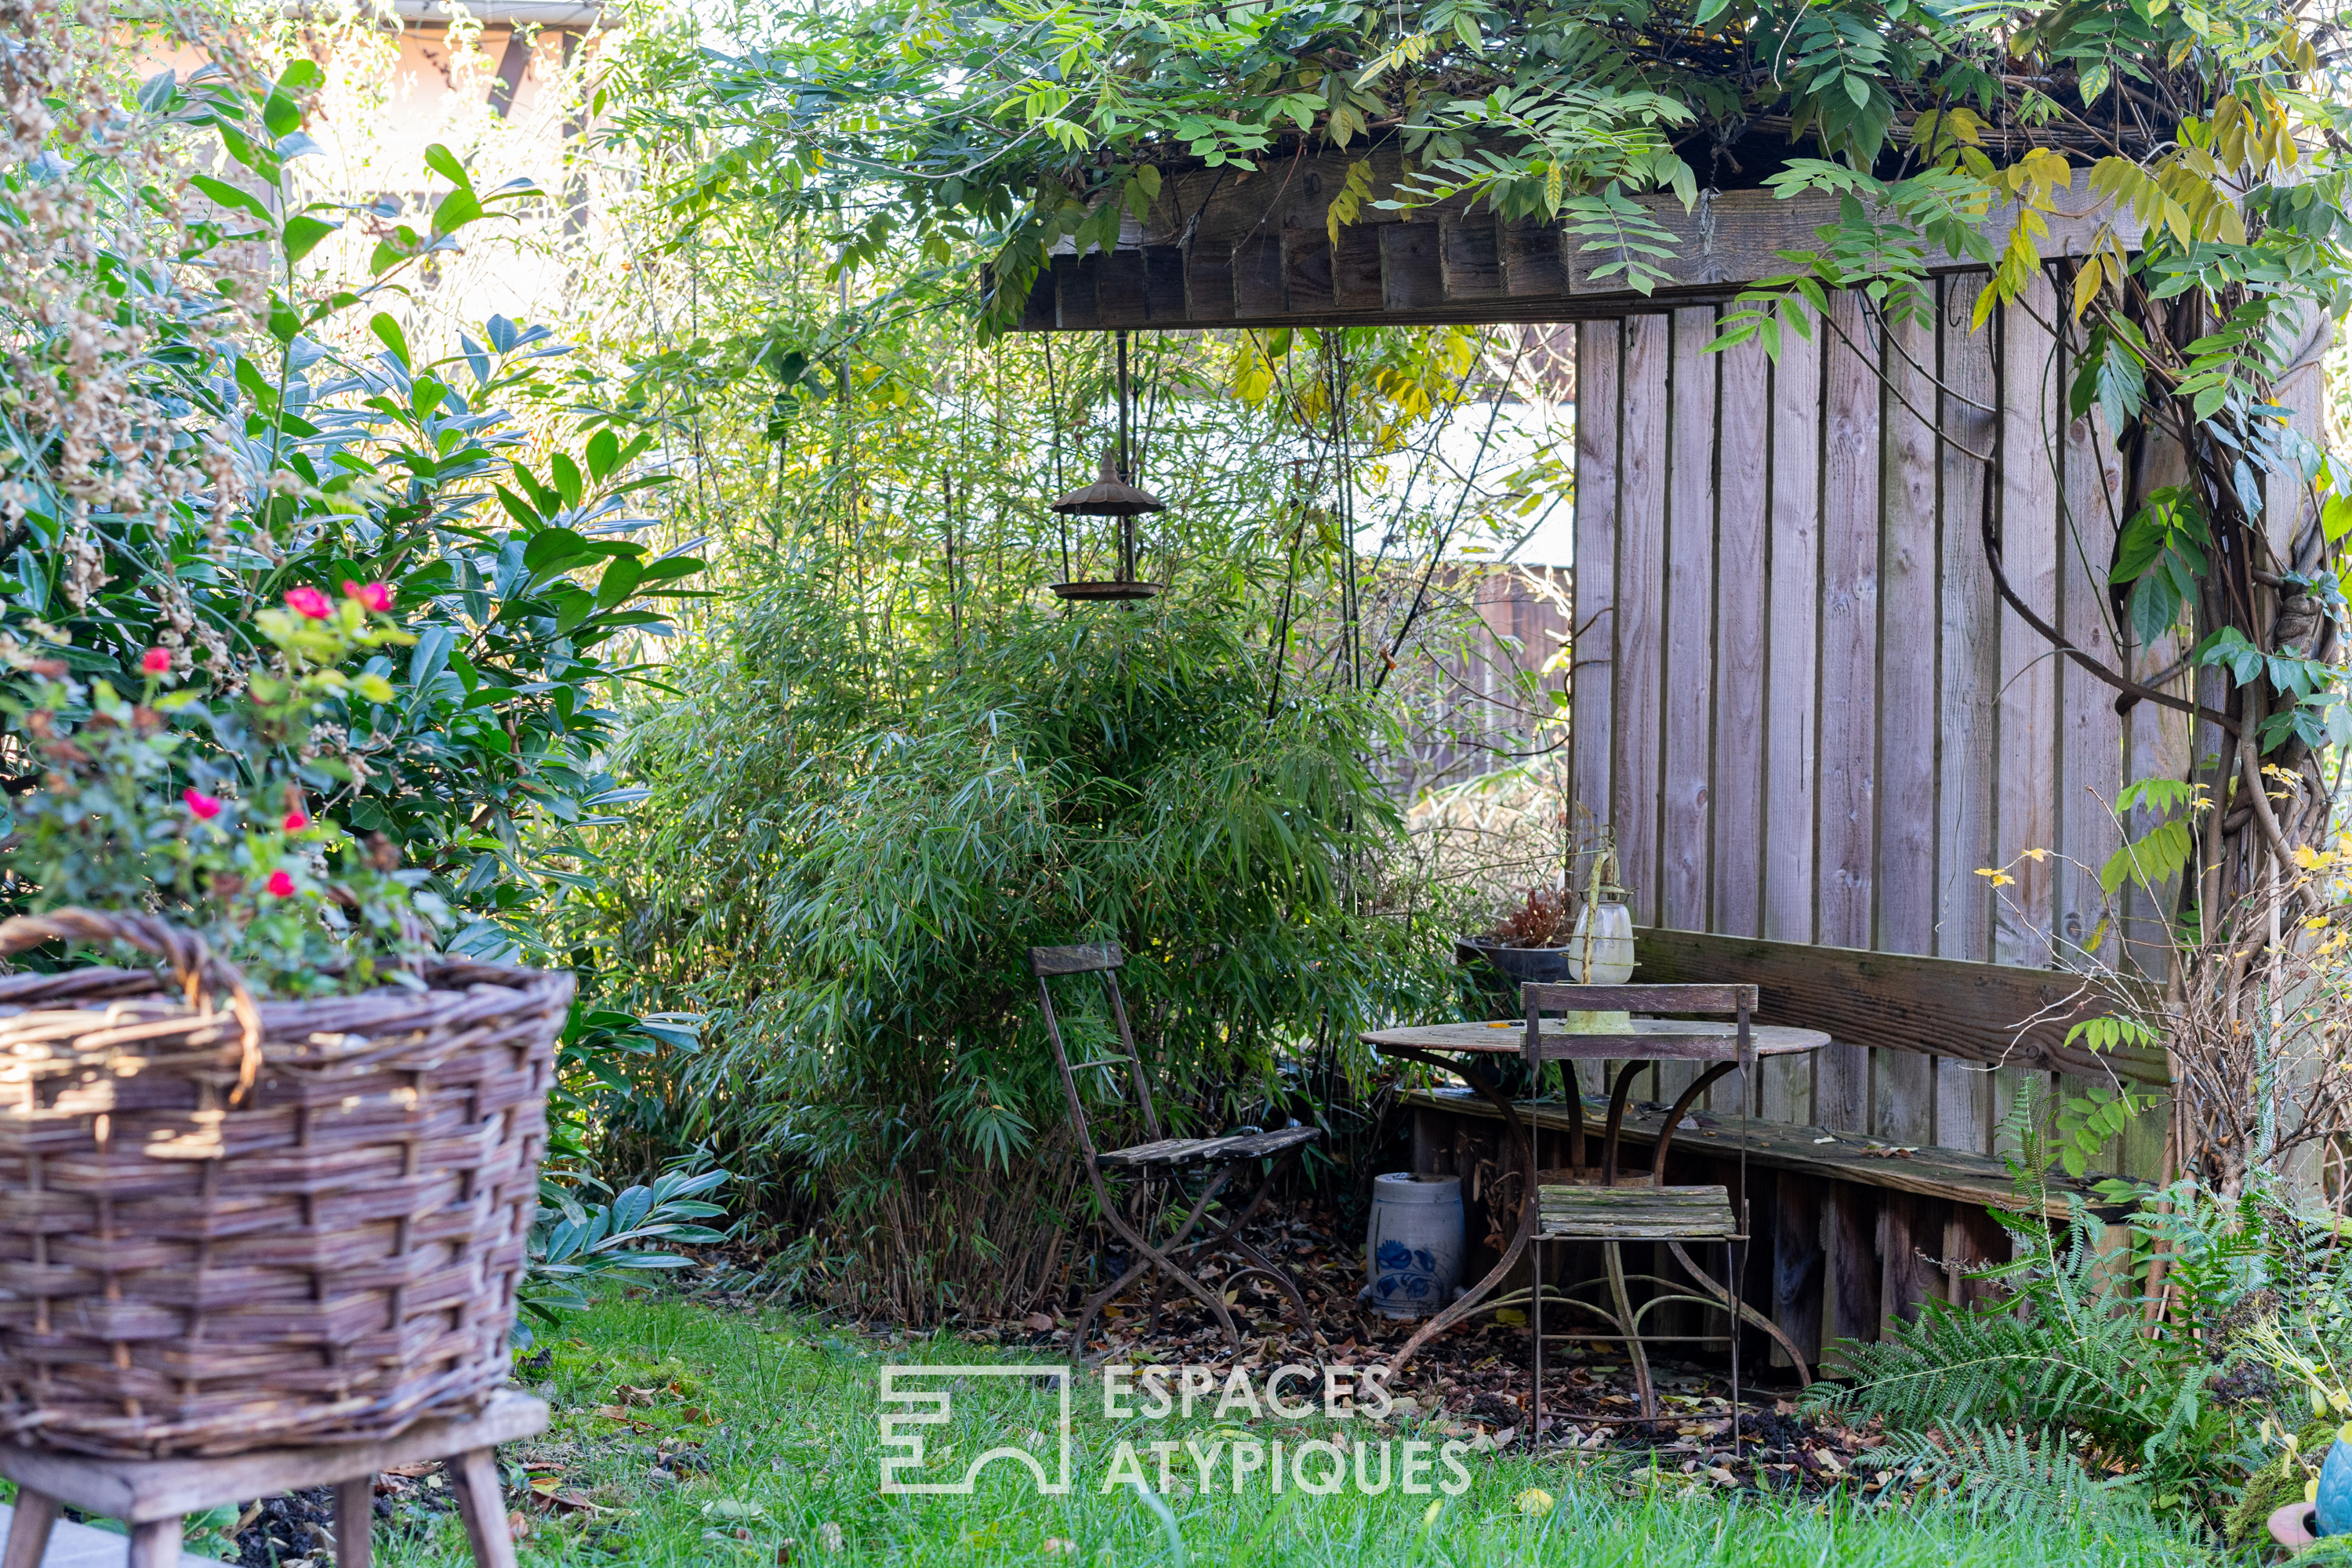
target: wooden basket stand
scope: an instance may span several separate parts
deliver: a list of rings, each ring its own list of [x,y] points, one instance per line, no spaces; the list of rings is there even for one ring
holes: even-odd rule
[[[257,1003],[236,973],[194,935],[152,917],[70,910],[0,923],[0,953],[58,940],[126,943],[161,958],[171,973],[106,967],[0,977],[0,1433],[45,1448],[115,1458],[226,1455],[267,1447],[384,1439],[425,1415],[474,1411],[509,1377],[509,1344],[546,1135],[545,1105],[574,977],[463,961],[428,961],[419,986],[310,1000]]]

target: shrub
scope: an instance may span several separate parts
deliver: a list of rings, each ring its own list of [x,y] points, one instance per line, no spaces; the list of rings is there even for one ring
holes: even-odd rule
[[[785,584],[765,597],[688,675],[685,695],[635,729],[629,762],[649,780],[651,834],[614,892],[631,952],[707,973],[711,1026],[699,1050],[669,1054],[642,1082],[672,1077],[660,1132],[683,1142],[707,1139],[783,1214],[828,1209],[836,1287],[913,1314],[1020,1303],[1059,1279],[1056,1244],[1073,1193],[1061,1099],[1024,958],[1027,947],[1108,937],[1131,955],[1122,984],[1163,1117],[1192,1130],[1311,1113],[1293,1088],[1302,1059],[1355,1064],[1358,1029],[1450,998],[1433,911],[1391,914],[1376,903],[1377,872],[1401,821],[1367,763],[1374,710],[1351,695],[1307,688],[1271,704],[1265,652],[1249,646],[1244,610],[1210,595],[1131,610],[1020,613],[968,638],[908,683],[920,700],[851,699],[802,590]],[[1063,992],[1076,1058],[1097,1058],[1110,1036],[1087,987]],[[1100,1141],[1133,1131],[1102,1074],[1084,1073]]]

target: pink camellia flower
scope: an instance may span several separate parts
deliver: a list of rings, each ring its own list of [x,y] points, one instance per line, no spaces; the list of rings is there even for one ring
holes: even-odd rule
[[[283,898],[291,897],[295,889],[293,881],[287,870],[279,869],[272,873],[265,884],[266,890],[274,897]]]
[[[201,792],[191,786],[183,791],[183,801],[189,810],[198,820],[208,821],[217,816],[223,809],[223,800]]]
[[[347,596],[358,600],[369,612],[388,613],[392,610],[392,595],[389,585],[382,583],[362,584],[347,579],[342,584],[342,590]]]
[[[283,820],[284,830],[289,833],[300,832],[309,826],[310,820],[304,812],[299,809],[289,810]]]
[[[145,675],[159,676],[167,673],[172,666],[172,654],[167,648],[157,647],[146,650],[141,659],[141,667]]]
[[[332,605],[326,595],[316,588],[305,586],[289,591],[284,596],[287,606],[306,618],[325,619],[332,614]]]

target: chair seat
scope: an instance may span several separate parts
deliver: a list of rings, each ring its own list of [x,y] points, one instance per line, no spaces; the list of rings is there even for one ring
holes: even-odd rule
[[[1538,1187],[1538,1222],[1537,1235],[1545,1239],[1635,1240],[1723,1239],[1738,1237],[1738,1224],[1724,1185],[1648,1186],[1544,1185]]]
[[[1254,1131],[1203,1139],[1165,1139],[1150,1143],[1102,1152],[1097,1162],[1106,1167],[1178,1165],[1208,1163],[1225,1164],[1277,1154],[1317,1140],[1320,1130],[1301,1126],[1265,1131]]]

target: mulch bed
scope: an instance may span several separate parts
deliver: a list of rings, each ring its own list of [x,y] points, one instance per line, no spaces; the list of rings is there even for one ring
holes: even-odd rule
[[[1528,1345],[1526,1325],[1483,1315],[1424,1345],[1391,1388],[1445,1430],[1509,1452],[1618,1458],[1700,1485],[1812,1496],[1835,1491],[1893,1499],[1902,1494],[1901,1478],[1860,1461],[1882,1441],[1874,1425],[1855,1426],[1802,1409],[1789,1370],[1748,1368],[1735,1453],[1727,1365],[1689,1362],[1654,1352],[1649,1360],[1663,1414],[1656,1422],[1641,1419],[1630,1363],[1612,1349],[1548,1345],[1543,1432],[1529,1431]],[[1291,1273],[1314,1313],[1328,1350],[1286,1317],[1281,1298],[1258,1277],[1244,1279],[1228,1305],[1245,1337],[1235,1353],[1205,1310],[1189,1297],[1171,1292],[1156,1329],[1148,1325],[1150,1300],[1139,1292],[1112,1307],[1107,1361],[1273,1367],[1288,1362],[1376,1364],[1401,1347],[1419,1325],[1381,1317],[1356,1297],[1364,1281],[1360,1240],[1339,1234],[1329,1213],[1299,1209],[1252,1230],[1251,1242]],[[1066,1352],[1072,1316],[1067,1312],[961,1328],[970,1342]]]

